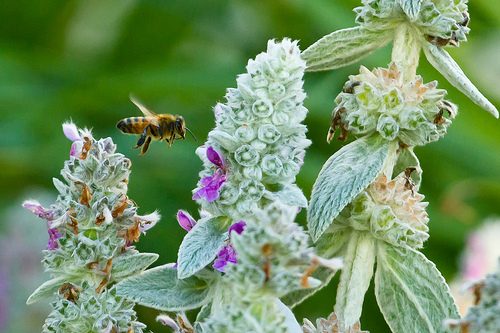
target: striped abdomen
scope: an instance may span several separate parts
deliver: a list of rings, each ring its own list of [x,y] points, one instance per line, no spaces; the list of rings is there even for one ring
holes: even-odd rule
[[[145,117],[131,117],[120,120],[116,125],[118,129],[124,133],[133,134],[142,134],[145,128],[149,123],[146,119]]]

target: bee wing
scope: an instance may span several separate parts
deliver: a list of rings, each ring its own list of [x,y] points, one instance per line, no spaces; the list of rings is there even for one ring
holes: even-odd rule
[[[131,101],[138,107],[145,116],[150,124],[157,126],[159,125],[157,118],[157,114],[154,112],[148,109],[131,94],[130,97],[129,95]]]

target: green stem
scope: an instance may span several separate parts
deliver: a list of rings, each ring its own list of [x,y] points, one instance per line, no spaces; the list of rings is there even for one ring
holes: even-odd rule
[[[361,314],[364,297],[373,275],[373,270],[375,259],[375,240],[369,232],[353,230],[350,238],[337,292],[337,296],[334,311],[340,322],[345,326],[341,328],[340,332],[346,331],[359,321]]]
[[[393,48],[391,57],[394,62],[398,64],[398,67],[403,71],[403,78],[405,83],[413,80],[416,75],[416,69],[418,65],[419,58],[421,47],[421,41],[418,32],[412,27],[406,24],[402,24],[395,30],[397,31],[394,39]]]

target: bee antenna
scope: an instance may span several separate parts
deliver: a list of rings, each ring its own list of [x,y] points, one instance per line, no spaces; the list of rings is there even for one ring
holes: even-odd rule
[[[197,141],[196,137],[194,135],[189,129],[190,128],[185,127],[186,130],[191,134],[195,141]]]

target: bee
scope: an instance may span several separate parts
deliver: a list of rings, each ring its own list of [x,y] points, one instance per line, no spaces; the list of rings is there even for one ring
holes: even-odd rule
[[[186,130],[192,135],[195,141],[197,141],[194,135],[185,125],[185,121],[182,116],[167,114],[157,114],[148,109],[144,106],[132,96],[130,96],[131,101],[139,108],[144,115],[143,117],[131,117],[120,120],[116,126],[122,133],[129,134],[141,134],[136,144],[137,145],[131,149],[136,149],[142,147],[141,152],[138,156],[144,155],[147,151],[152,140],[153,139],[160,141],[164,139],[168,144],[170,148],[174,141],[174,140],[185,139]]]

